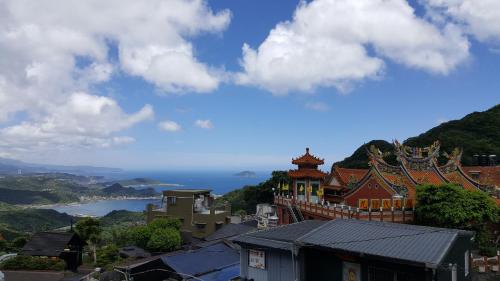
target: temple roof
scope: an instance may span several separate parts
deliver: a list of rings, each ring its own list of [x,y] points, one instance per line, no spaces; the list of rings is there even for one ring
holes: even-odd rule
[[[472,166],[470,167],[462,167],[465,173],[466,173],[471,177],[479,182],[480,184],[488,186],[493,186],[500,187],[500,166]]]
[[[335,167],[332,170],[333,173],[337,173],[338,177],[341,181],[341,183],[346,184],[346,185],[352,182],[358,182],[365,176],[368,171],[367,169],[353,169],[345,168]]]
[[[324,160],[310,154],[309,152],[309,148],[306,148],[306,153],[298,158],[294,159],[292,159],[292,164],[299,165],[307,164],[312,165],[322,165],[324,164]]]
[[[288,175],[292,178],[310,178],[321,179],[328,175],[320,170],[314,169],[302,168],[300,169],[294,170],[290,170],[288,173]]]

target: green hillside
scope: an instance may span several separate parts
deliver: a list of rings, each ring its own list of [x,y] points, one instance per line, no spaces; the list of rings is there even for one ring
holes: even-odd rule
[[[11,231],[26,232],[31,233],[64,227],[70,225],[72,217],[65,213],[60,213],[51,209],[18,209],[20,210],[0,211],[0,229],[7,229]]]
[[[441,141],[441,151],[451,152],[454,148],[459,147],[463,148],[462,164],[466,166],[474,165],[472,158],[474,154],[491,154],[500,155],[500,105],[497,105],[492,108],[483,112],[474,112],[459,120],[450,121],[439,125],[418,136],[410,138],[403,142],[405,145],[422,147],[431,145],[435,140]],[[360,147],[350,156],[334,164],[347,168],[368,168],[368,157],[366,153],[366,147],[370,147],[373,144],[383,152],[393,152],[393,146],[389,142],[382,140],[373,140]],[[391,154],[386,161],[394,164],[395,157]],[[440,162],[446,161],[441,157]]]

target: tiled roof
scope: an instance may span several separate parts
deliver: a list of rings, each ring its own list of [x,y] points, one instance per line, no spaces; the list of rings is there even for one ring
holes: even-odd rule
[[[306,148],[306,153],[298,158],[294,159],[292,159],[292,164],[300,165],[303,164],[319,165],[323,165],[324,163],[324,159],[321,159],[310,154],[309,152],[309,148]]]
[[[346,168],[334,167],[334,173],[335,171],[339,175],[340,179],[343,184],[347,184],[353,181],[358,182],[365,176],[368,171],[367,169],[352,169]]]
[[[470,190],[477,190],[476,186],[474,185],[469,181],[458,171],[453,171],[453,172],[445,174],[444,175],[450,182],[456,184],[460,185],[464,188]]]
[[[305,178],[307,177],[321,179],[328,175],[320,170],[314,169],[308,169],[302,168],[300,169],[294,170],[290,170],[288,173],[289,176],[293,178]]]
[[[40,232],[33,235],[31,239],[25,245],[20,252],[25,255],[40,256],[58,257],[64,250],[70,242],[83,245],[86,243],[80,239],[79,236],[74,233],[52,232]]]
[[[500,166],[471,166],[469,167],[462,167],[465,173],[469,174],[468,175],[474,179],[473,174],[478,174],[479,178],[477,179],[481,184],[489,186],[495,186],[500,187]]]
[[[439,185],[444,183],[444,182],[440,176],[439,176],[435,170],[422,170],[424,171],[414,170],[408,169],[408,172],[413,179],[419,184],[428,184]]]

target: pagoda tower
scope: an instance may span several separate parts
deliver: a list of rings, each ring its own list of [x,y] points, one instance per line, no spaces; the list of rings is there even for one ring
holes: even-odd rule
[[[309,152],[309,148],[306,148],[306,153],[298,158],[292,160],[292,164],[297,165],[299,168],[293,170],[289,170],[288,174],[292,180],[292,190],[294,198],[299,201],[305,201],[313,203],[318,203],[320,199],[318,195],[318,191],[322,185],[327,174],[320,170],[317,167],[324,164],[324,160],[310,154]]]

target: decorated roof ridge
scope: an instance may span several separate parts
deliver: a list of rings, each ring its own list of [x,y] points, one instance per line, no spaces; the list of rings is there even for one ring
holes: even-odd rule
[[[393,144],[395,148],[395,153],[397,157],[398,161],[402,162],[406,161],[411,162],[420,162],[420,163],[432,161],[439,156],[440,144],[438,140],[434,141],[430,146],[424,147],[412,147],[404,145],[395,140],[394,139]],[[428,154],[424,158],[424,153]]]
[[[478,189],[484,191],[486,191],[482,189],[486,186],[484,186],[470,177],[462,168],[460,164],[460,166],[457,166],[457,171],[468,181]]]
[[[407,187],[402,186],[398,186],[394,184],[384,177],[378,169],[374,166],[372,166],[368,171],[366,175],[355,185],[355,187],[345,194],[346,197],[350,195],[356,191],[369,179],[373,172],[393,191],[398,195],[402,195],[401,192],[402,190],[406,190],[407,193],[408,191]]]
[[[433,168],[442,179],[447,183],[451,182],[449,180],[439,168],[437,161],[436,160],[433,164]]]
[[[374,166],[374,170],[381,179],[389,185],[390,188],[394,190],[397,194],[401,195],[401,191],[404,190],[405,190],[407,194],[408,190],[408,188],[402,185],[398,185],[392,182],[384,176],[377,166]],[[402,174],[408,177],[403,168],[400,166],[394,166],[392,167],[397,167],[404,173]],[[413,181],[411,177],[410,176],[410,180],[413,184]]]
[[[307,152],[303,155],[297,158],[292,158],[292,164],[297,164],[295,165],[304,164],[323,165],[324,163],[324,159],[321,159],[309,153],[309,149],[307,146],[306,151]]]
[[[400,166],[403,172],[410,180],[413,184],[418,185],[418,181],[414,178],[413,177],[409,171],[409,170],[402,162]]]

